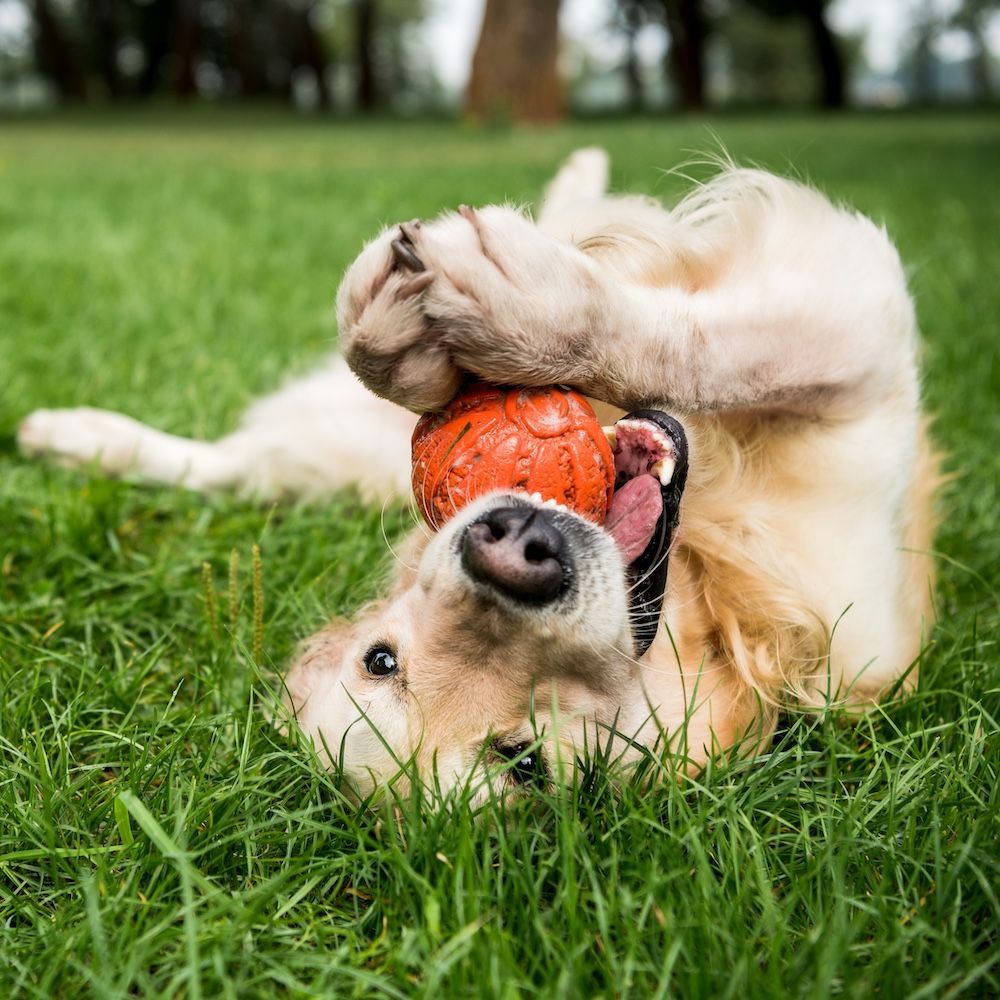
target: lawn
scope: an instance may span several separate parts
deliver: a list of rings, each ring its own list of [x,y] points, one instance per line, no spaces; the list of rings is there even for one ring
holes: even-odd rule
[[[984,996],[1000,992],[1000,528],[1000,121],[983,115],[718,120],[710,129],[693,122],[586,123],[542,132],[478,132],[445,125],[362,125],[198,114],[188,119],[73,118],[0,124],[0,994],[31,996],[526,996]],[[103,404],[181,434],[216,435],[230,427],[250,398],[310,364],[335,342],[332,300],[341,271],[378,225],[466,202],[534,199],[557,160],[579,144],[602,143],[614,154],[614,184],[674,198],[685,182],[661,170],[721,142],[737,157],[805,178],[885,223],[908,264],[926,341],[926,394],[954,477],[942,497],[940,621],[924,658],[919,693],[852,727],[837,719],[789,716],[771,753],[753,764],[720,762],[694,780],[644,793],[628,785],[612,795],[603,774],[564,797],[541,793],[506,809],[435,811],[418,799],[370,809],[353,804],[297,744],[268,724],[273,679],[299,637],[372,596],[371,572],[408,521],[403,511],[364,508],[349,494],[321,506],[264,508],[54,470],[20,459],[12,437],[19,418],[37,406]]]

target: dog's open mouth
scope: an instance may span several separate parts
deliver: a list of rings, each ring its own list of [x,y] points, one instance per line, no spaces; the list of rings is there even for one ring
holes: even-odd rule
[[[632,632],[637,655],[641,656],[648,649],[656,635],[666,585],[669,548],[678,522],[679,508],[688,469],[688,450],[685,432],[677,420],[658,410],[642,410],[627,414],[608,432],[615,458],[616,476],[615,490],[605,527],[618,546],[628,567]]]

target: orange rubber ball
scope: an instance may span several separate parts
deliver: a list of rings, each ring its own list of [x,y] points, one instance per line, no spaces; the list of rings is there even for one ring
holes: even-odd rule
[[[591,406],[582,395],[563,387],[511,388],[475,383],[461,390],[442,412],[425,414],[417,424],[412,439],[412,486],[421,514],[435,531],[467,504],[493,489],[537,493],[545,500],[552,499],[596,523],[603,523],[613,494],[615,471],[613,452]]]

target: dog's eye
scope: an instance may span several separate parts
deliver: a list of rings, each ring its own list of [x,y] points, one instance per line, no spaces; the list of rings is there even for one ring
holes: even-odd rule
[[[368,650],[364,658],[364,664],[367,671],[371,676],[382,677],[389,676],[397,671],[398,663],[395,655],[387,646],[377,645]]]
[[[515,744],[497,744],[496,749],[498,756],[505,760],[513,762],[507,773],[515,784],[522,785],[540,783],[544,781],[547,776],[543,757],[539,749],[535,748],[528,750],[530,744],[522,742]]]

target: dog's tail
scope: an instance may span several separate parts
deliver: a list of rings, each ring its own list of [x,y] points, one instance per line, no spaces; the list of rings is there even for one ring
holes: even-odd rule
[[[609,178],[609,158],[606,151],[596,146],[577,150],[569,156],[547,187],[539,213],[539,223],[544,225],[546,218],[561,213],[576,203],[597,200],[606,192]]]

